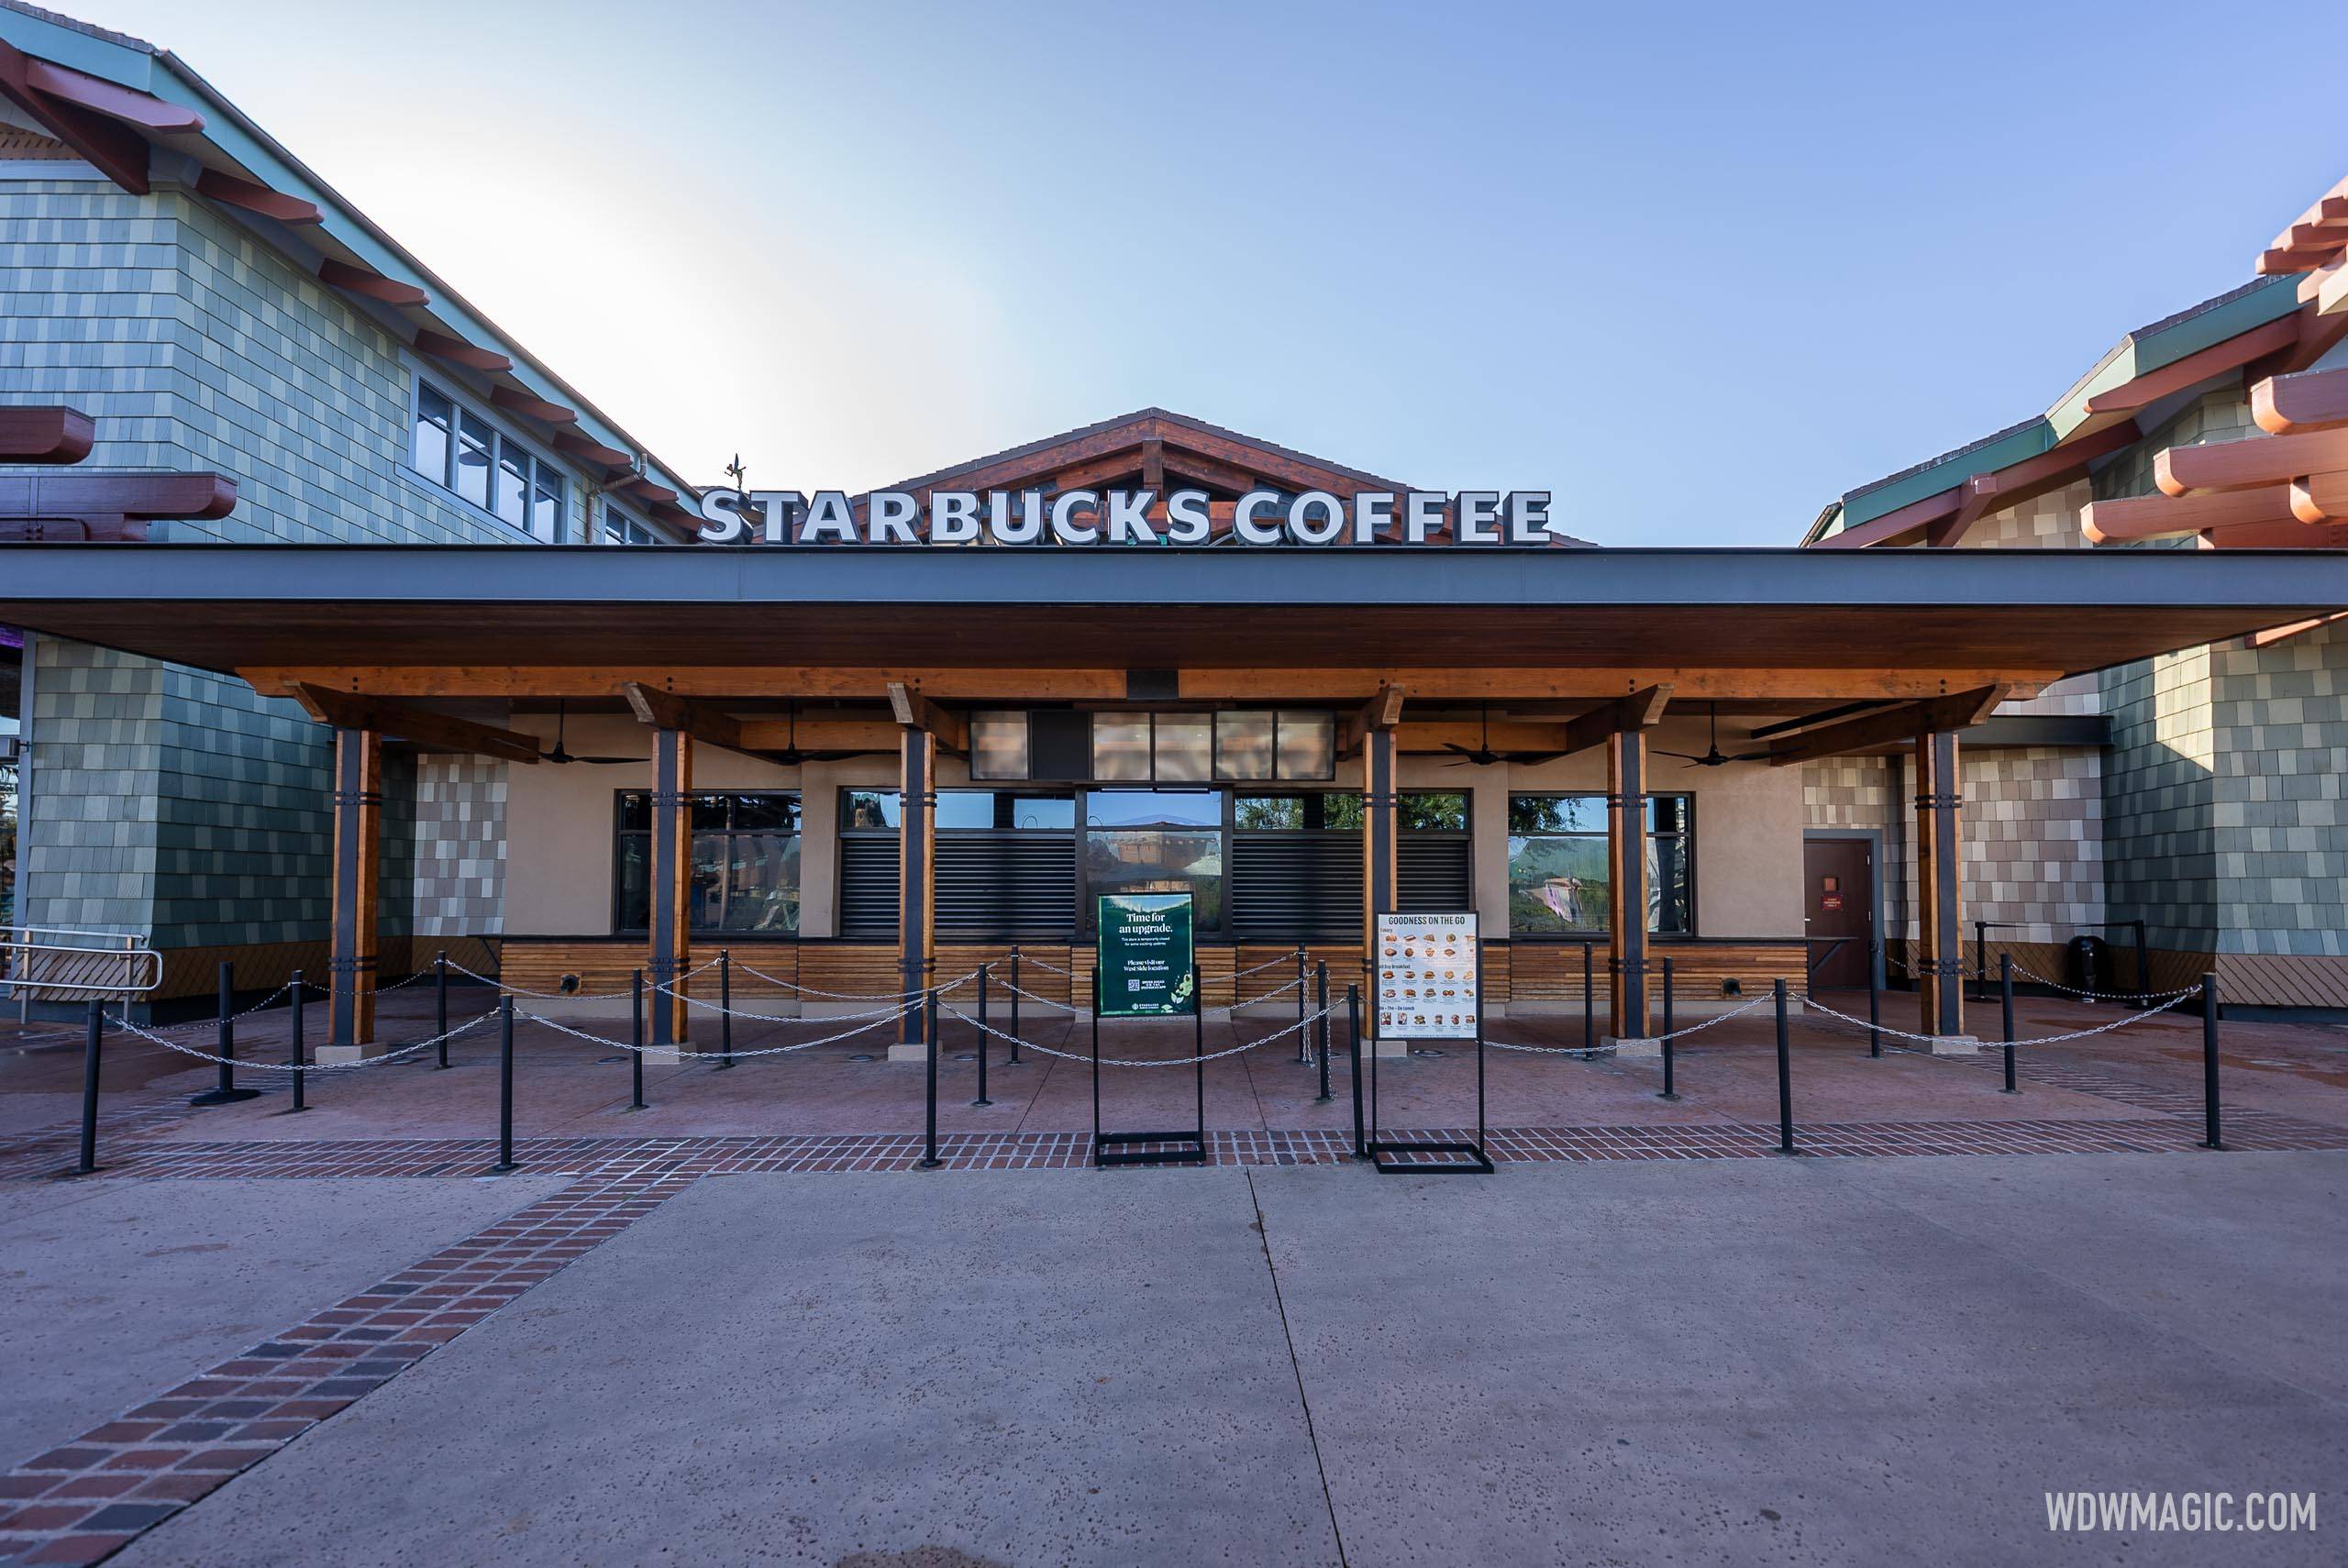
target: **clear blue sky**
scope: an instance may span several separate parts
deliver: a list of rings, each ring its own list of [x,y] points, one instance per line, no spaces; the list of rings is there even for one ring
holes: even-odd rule
[[[1789,543],[1838,491],[2042,410],[2123,332],[2245,280],[2262,245],[2348,168],[2335,108],[2287,85],[2319,15],[2169,4],[1794,6],[775,5],[721,0],[530,5],[439,0],[49,0],[172,49],[666,459],[704,482],[738,449],[758,486],[864,487],[1155,403],[1425,487],[1553,488],[1565,524],[1603,543]]]

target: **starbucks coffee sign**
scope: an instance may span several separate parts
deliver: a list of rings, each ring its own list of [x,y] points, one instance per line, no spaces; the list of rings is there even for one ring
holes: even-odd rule
[[[1347,497],[1323,491],[1251,491],[1234,502],[1216,502],[1200,489],[1156,490],[986,491],[872,491],[860,508],[845,491],[798,491],[716,490],[704,492],[701,541],[715,545],[1087,546],[1202,545],[1221,534],[1247,546],[1425,544],[1448,528],[1461,544],[1541,546],[1565,536],[1551,521],[1549,491],[1358,491]]]

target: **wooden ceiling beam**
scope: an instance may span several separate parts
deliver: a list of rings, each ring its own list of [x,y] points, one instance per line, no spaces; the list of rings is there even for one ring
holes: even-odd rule
[[[2250,395],[2253,417],[2261,429],[2276,436],[2348,425],[2348,368],[2326,370],[2310,370],[2263,379],[2253,385]]]
[[[530,735],[418,708],[376,696],[341,690],[303,682],[287,693],[316,722],[340,728],[371,731],[409,741],[426,749],[476,754],[505,761],[536,764],[541,756],[537,741]]]
[[[1605,744],[1614,734],[1649,729],[1660,723],[1675,689],[1671,684],[1656,684],[1601,704],[1567,722],[1563,749],[1568,755]]]
[[[1179,675],[1178,700],[1194,703],[1354,703],[1386,682],[1405,688],[1412,701],[1589,701],[1623,697],[1656,684],[1674,687],[1676,700],[1834,701],[1915,700],[2004,681],[2026,696],[2068,672],[2057,665],[1937,668],[1857,667],[1745,668],[1459,668],[1244,669],[1189,669]],[[873,700],[892,682],[904,682],[934,699],[980,703],[1124,702],[1127,675],[1123,668],[939,667],[918,669],[864,667],[680,666],[649,671],[642,667],[379,665],[246,667],[238,673],[265,695],[285,697],[305,682],[393,698],[616,699],[632,679],[680,696],[716,700]]]
[[[759,749],[747,739],[740,720],[705,703],[696,702],[640,681],[623,682],[622,694],[638,721],[650,727],[683,732],[698,742],[751,756],[759,755]]]
[[[1346,715],[1342,725],[1337,748],[1340,755],[1352,755],[1360,749],[1368,733],[1396,730],[1401,723],[1407,687],[1391,682],[1381,682],[1375,695],[1360,707]]]
[[[2198,492],[2243,489],[2286,483],[2301,475],[2348,469],[2348,427],[2273,436],[2261,436],[2201,445],[2168,447],[2154,456],[2154,472],[2156,487],[2165,495],[2178,499]]]
[[[940,707],[912,683],[902,681],[886,682],[889,700],[896,723],[903,727],[932,734],[942,747],[952,752],[965,752],[968,748],[967,724],[961,716]]]
[[[1872,748],[1926,734],[1965,729],[1983,722],[2010,692],[2007,685],[1992,685],[1852,717],[1771,745],[1767,759],[1771,767],[1784,767]]]

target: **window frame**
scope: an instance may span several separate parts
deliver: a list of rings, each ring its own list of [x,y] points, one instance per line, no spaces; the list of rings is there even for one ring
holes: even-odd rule
[[[598,497],[596,524],[593,533],[593,543],[603,546],[655,546],[665,542],[657,530],[644,518],[615,500],[607,492]],[[615,520],[621,526],[622,536],[614,538],[610,532]]]
[[[690,936],[801,941],[804,922],[804,864],[806,824],[803,790],[793,789],[716,789],[690,790],[683,809],[690,814],[694,801],[710,798],[766,797],[787,799],[792,802],[796,826],[786,834],[775,829],[698,828],[687,823],[688,854],[693,839],[714,836],[731,840],[736,837],[788,838],[798,841],[800,867],[798,917],[790,932],[770,933],[729,930],[724,926],[687,928]],[[626,924],[622,877],[626,840],[641,838],[646,845],[645,864],[649,876],[651,828],[636,829],[626,826],[626,800],[631,795],[651,796],[649,788],[615,788],[612,804],[612,865],[610,879],[610,930],[615,937],[648,936],[650,927]],[[720,889],[721,910],[729,900],[725,889]],[[648,918],[650,907],[648,889]]]
[[[1667,833],[1649,827],[1642,834],[1643,841],[1668,838],[1678,839],[1684,844],[1687,867],[1686,929],[1648,931],[1645,935],[1658,941],[1683,941],[1700,937],[1696,839],[1696,794],[1691,790],[1649,790],[1642,797],[1647,803],[1667,799],[1680,803],[1683,826]],[[1599,802],[1602,814],[1607,809],[1604,790],[1555,789],[1547,790],[1510,790],[1503,803],[1503,870],[1507,868],[1509,842],[1521,838],[1580,839],[1605,844],[1610,835],[1607,829],[1519,834],[1511,820],[1513,804],[1520,799],[1574,799]],[[1512,925],[1515,885],[1512,878],[1508,882],[1508,941],[1574,943],[1607,941],[1611,933],[1607,927],[1520,931]]]
[[[1260,786],[1251,793],[1294,792],[1336,783],[1342,732],[1335,711],[1318,708],[1246,708],[1207,710],[1179,708],[1103,708],[1089,716],[1087,744],[1088,783],[1109,787],[1180,790],[1186,788]],[[1163,778],[1158,771],[1157,722],[1162,717],[1207,721],[1207,767],[1203,777],[1186,778]],[[1098,751],[1090,728],[1103,721],[1144,723],[1146,730],[1146,752],[1149,771],[1146,777],[1127,779],[1104,778],[1098,773]],[[1223,733],[1227,719],[1244,714],[1270,720],[1270,772],[1259,778],[1242,778],[1222,771]],[[1284,716],[1307,717],[1327,725],[1330,738],[1328,771],[1317,775],[1280,777],[1280,740]]]
[[[573,492],[583,493],[581,478],[533,439],[516,432],[481,400],[454,379],[410,362],[408,411],[399,469],[436,494],[507,533],[546,544],[560,544],[568,529]],[[463,424],[471,418],[490,433],[488,504],[476,502],[460,492],[455,482]],[[422,469],[416,432],[422,422],[422,404],[426,388],[451,405],[451,421],[442,473],[437,477]],[[505,449],[509,444],[528,461],[527,476],[523,484],[526,523],[518,526],[496,510],[504,475]],[[547,474],[555,477],[560,487],[551,509],[540,507],[537,494]],[[551,510],[555,514],[543,531],[537,521],[540,510]]]

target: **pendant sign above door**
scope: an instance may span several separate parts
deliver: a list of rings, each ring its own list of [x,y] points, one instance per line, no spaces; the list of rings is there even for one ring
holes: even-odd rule
[[[1104,1018],[1169,1016],[1191,1013],[1198,1006],[1191,894],[1182,893],[1103,895],[1098,900],[1095,998],[1097,1016]]]

